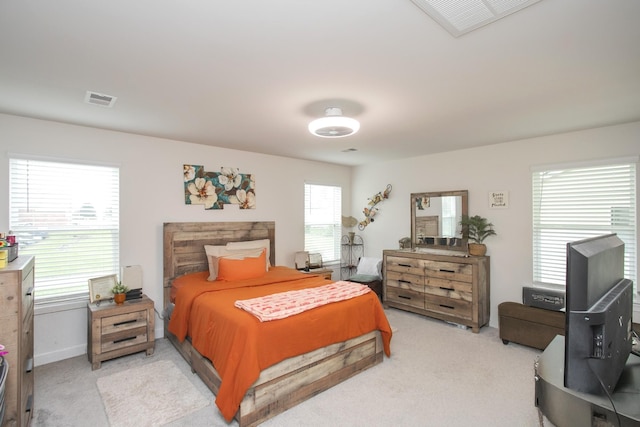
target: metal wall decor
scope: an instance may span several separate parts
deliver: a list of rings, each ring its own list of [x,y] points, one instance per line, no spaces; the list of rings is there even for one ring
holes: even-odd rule
[[[255,209],[256,205],[255,188],[255,183],[253,175],[240,173],[239,168],[222,167],[220,172],[206,172],[203,165],[190,165],[184,164],[183,168],[184,182],[185,204],[192,205],[203,205],[206,210],[215,209],[223,209],[225,204],[236,204],[241,209]]]
[[[358,229],[362,231],[369,223],[374,222],[374,217],[378,210],[377,205],[384,200],[388,198],[393,186],[389,183],[383,191],[379,192],[369,199],[368,205],[362,210],[365,215],[365,219],[361,221],[358,225]]]

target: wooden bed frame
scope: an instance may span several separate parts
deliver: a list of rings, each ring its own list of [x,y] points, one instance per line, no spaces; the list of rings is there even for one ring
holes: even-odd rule
[[[240,427],[254,426],[296,405],[370,367],[383,361],[383,347],[380,332],[375,331],[352,339],[324,347],[305,354],[287,359],[266,369],[247,392],[235,417]],[[271,239],[270,262],[275,266],[275,222],[233,222],[203,223],[188,222],[184,223],[165,223],[163,248],[164,256],[164,308],[168,308],[171,282],[174,278],[188,273],[207,270],[208,266],[203,245],[223,245],[231,241]],[[164,318],[164,334],[213,393],[217,394],[221,379],[210,361],[201,355],[192,347],[189,338],[181,343],[168,330],[168,318]]]

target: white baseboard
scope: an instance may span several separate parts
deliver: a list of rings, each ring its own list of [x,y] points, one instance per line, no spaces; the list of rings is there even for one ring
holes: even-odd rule
[[[85,344],[67,348],[42,354],[35,355],[34,360],[35,366],[39,366],[82,355],[84,354],[86,357],[86,346]]]

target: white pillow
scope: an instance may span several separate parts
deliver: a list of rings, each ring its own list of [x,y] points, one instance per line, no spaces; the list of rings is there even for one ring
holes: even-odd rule
[[[357,268],[356,274],[363,275],[368,275],[382,277],[381,271],[382,265],[382,259],[378,258],[366,257],[362,257],[359,261]]]
[[[251,249],[266,249],[266,266],[267,270],[271,266],[270,259],[270,243],[271,243],[269,239],[262,239],[260,240],[229,242],[225,245],[227,249],[233,251]]]
[[[213,281],[217,280],[218,272],[218,259],[222,257],[233,259],[241,259],[262,256],[263,248],[236,250],[230,250],[225,246],[220,246],[206,245],[204,246],[208,264],[209,274],[208,281]],[[265,271],[268,271],[268,267],[265,265]]]

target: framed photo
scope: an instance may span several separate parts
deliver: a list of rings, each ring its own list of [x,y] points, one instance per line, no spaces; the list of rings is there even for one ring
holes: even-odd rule
[[[101,277],[89,279],[88,284],[89,282],[90,301],[91,303],[98,302],[98,301],[111,299],[112,297],[111,289],[117,284],[117,275],[113,275],[103,276]]]

